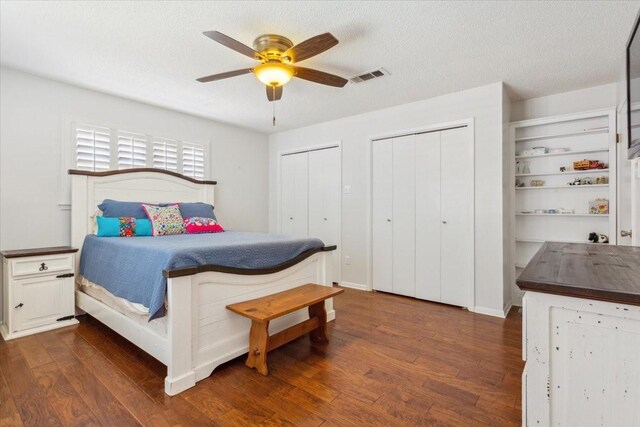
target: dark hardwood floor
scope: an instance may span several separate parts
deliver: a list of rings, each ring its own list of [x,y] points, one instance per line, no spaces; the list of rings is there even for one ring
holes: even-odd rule
[[[56,426],[61,425],[148,426],[283,425],[319,426],[374,425],[519,425],[521,402],[521,317],[514,309],[506,320],[471,313],[452,307],[386,294],[348,290],[336,299],[337,320],[328,326],[330,344],[311,344],[306,336],[271,352],[268,359],[271,375],[265,377],[244,366],[244,356],[218,368],[211,377],[175,397],[166,396],[163,390],[166,367],[89,316],[81,316],[79,325],[5,342],[0,339],[0,425]]]

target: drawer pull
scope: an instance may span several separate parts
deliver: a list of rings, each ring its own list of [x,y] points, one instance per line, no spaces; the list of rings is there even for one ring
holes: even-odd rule
[[[48,270],[48,266],[43,262],[42,264],[41,262],[41,265],[39,269],[39,271],[44,271]]]
[[[20,308],[24,305],[23,303],[19,303],[18,305],[13,308],[17,309]]]
[[[74,277],[74,273],[67,273],[65,274],[61,274],[56,276],[56,278],[65,278]]]

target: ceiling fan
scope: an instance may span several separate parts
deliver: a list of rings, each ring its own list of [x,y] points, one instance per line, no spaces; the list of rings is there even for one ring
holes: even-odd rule
[[[257,78],[266,85],[267,97],[269,101],[277,101],[281,99],[283,87],[292,77],[296,77],[313,82],[334,87],[344,87],[348,80],[338,76],[317,70],[294,65],[321,53],[338,44],[338,40],[330,33],[320,34],[294,46],[288,38],[274,34],[261,35],[254,40],[252,48],[228,36],[217,31],[207,31],[202,33],[209,38],[227,47],[253,59],[260,61],[260,64],[252,68],[247,68],[211,75],[196,80],[203,83],[220,80],[250,73],[254,73]]]

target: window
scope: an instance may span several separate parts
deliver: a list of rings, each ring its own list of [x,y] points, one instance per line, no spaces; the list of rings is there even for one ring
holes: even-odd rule
[[[183,143],[182,158],[183,156],[183,174],[190,177],[198,179],[204,179],[204,147],[200,145],[188,143]]]
[[[117,157],[117,164],[119,169],[142,167],[146,167],[146,138],[144,135],[140,135],[124,132],[118,132]]]
[[[153,140],[153,160],[152,166],[155,168],[159,168],[174,171],[178,171],[178,145],[177,141],[157,138]]]
[[[93,171],[102,171],[110,169],[110,133],[109,129],[82,125],[84,126],[77,126],[75,134],[76,142],[76,167],[79,169]]]
[[[154,136],[139,132],[130,132],[107,127],[102,127],[75,123],[71,123],[71,133],[75,143],[74,159],[70,158],[71,166],[79,169],[91,171],[104,171],[114,169],[119,169],[153,167],[173,171],[197,179],[204,179],[207,161],[208,145],[194,143]]]

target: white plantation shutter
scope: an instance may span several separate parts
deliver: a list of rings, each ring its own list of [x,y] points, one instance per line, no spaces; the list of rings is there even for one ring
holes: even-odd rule
[[[174,171],[177,171],[178,167],[178,145],[176,141],[157,138],[153,140],[153,167]]]
[[[204,179],[204,147],[200,145],[189,143],[183,143],[183,148],[182,153],[183,159],[183,174],[190,177],[198,179]]]
[[[93,171],[102,171],[110,169],[110,132],[108,128],[103,128],[86,125],[77,125],[75,134],[76,140],[76,168],[79,169]]]
[[[123,132],[118,132],[117,163],[119,169],[129,168],[144,167],[146,166],[146,137],[143,135]]]

